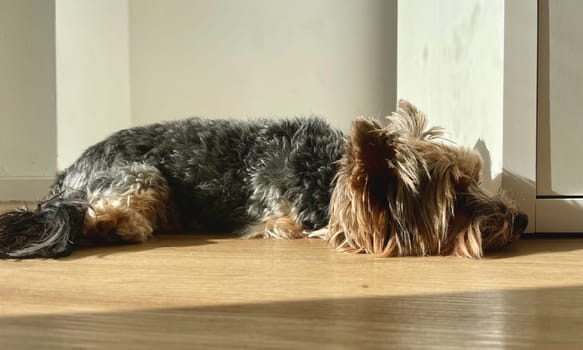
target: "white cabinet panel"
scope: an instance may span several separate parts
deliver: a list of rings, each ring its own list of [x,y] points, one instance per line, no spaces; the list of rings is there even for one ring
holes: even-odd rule
[[[578,0],[548,0],[540,2],[539,61],[539,87],[538,152],[537,195],[542,196],[583,196],[583,31],[581,16],[583,12],[583,2]]]

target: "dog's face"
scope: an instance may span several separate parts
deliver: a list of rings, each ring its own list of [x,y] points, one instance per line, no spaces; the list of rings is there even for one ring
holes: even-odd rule
[[[397,112],[391,117],[388,125],[384,127],[376,120],[361,118],[353,123],[349,139],[342,159],[331,203],[331,217],[329,227],[330,241],[340,250],[363,251],[381,256],[427,255],[457,255],[475,258],[481,257],[485,251],[505,247],[524,230],[528,222],[526,215],[520,212],[512,202],[500,194],[490,194],[480,187],[482,160],[478,152],[441,142],[442,128],[426,128],[426,117],[407,101],[400,101]]]

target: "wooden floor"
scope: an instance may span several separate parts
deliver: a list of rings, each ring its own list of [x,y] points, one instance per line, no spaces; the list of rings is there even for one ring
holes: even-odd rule
[[[579,349],[583,347],[583,239],[523,239],[508,250],[480,261],[449,257],[375,259],[369,256],[337,254],[319,240],[242,240],[230,237],[164,235],[142,245],[85,248],[62,260],[0,261],[0,349],[103,348],[136,349],[140,348],[257,349],[317,349],[432,348],[489,349],[502,348]]]

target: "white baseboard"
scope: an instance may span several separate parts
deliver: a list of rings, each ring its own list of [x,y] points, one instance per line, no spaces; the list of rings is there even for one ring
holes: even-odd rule
[[[551,199],[536,199],[536,232],[547,233],[568,233],[570,232],[583,233],[583,199],[579,198],[555,198]]]
[[[50,187],[54,182],[56,178],[50,177],[0,177],[0,201],[36,201],[42,199],[47,194]]]

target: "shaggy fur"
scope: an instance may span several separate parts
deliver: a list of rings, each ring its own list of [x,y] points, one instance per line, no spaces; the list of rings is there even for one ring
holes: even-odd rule
[[[501,195],[488,193],[480,187],[482,160],[476,151],[439,142],[443,132],[439,127],[427,128],[426,116],[410,104],[402,100],[385,128],[373,119],[358,119],[353,123],[350,138],[340,164],[340,169],[331,202],[331,217],[329,227],[329,238],[333,245],[344,251],[370,253],[379,256],[432,255],[455,255],[480,259],[485,251],[504,247],[514,240],[527,227],[528,217],[517,209],[513,202]]]
[[[341,251],[370,253],[379,256],[427,255],[457,255],[479,259],[485,251],[505,247],[525,229],[528,218],[503,196],[486,192],[480,188],[481,158],[476,152],[441,142],[441,128],[426,129],[425,116],[406,101],[400,101],[397,111],[385,127],[373,119],[361,118],[354,122],[348,138],[318,118],[278,120],[231,121],[196,118],[122,130],[86,150],[76,162],[59,175],[48,196],[36,208],[11,211],[0,215],[0,258],[56,257],[68,255],[79,242],[86,240],[100,242],[143,242],[157,230],[237,232],[244,237],[294,238],[319,235]]]

